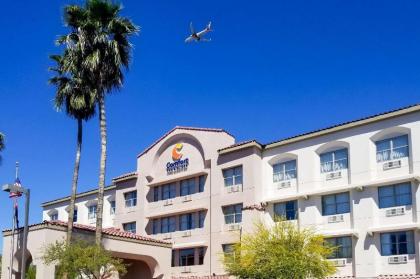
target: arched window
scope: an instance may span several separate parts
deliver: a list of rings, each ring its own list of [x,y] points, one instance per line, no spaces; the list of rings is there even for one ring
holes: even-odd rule
[[[297,177],[297,173],[296,160],[294,159],[278,163],[273,164],[273,182],[277,182],[294,179]]]
[[[327,152],[320,154],[321,168],[321,173],[332,172],[348,168],[348,149],[346,148],[336,150]]]
[[[273,180],[274,183],[295,179],[297,178],[297,155],[290,153],[283,153],[271,158],[268,162],[272,168]]]
[[[403,158],[409,156],[409,152],[408,135],[402,135],[388,138],[380,140],[375,142],[376,148],[376,159],[378,163]]]

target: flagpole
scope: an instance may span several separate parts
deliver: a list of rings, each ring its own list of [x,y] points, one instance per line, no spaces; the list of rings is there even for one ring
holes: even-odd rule
[[[12,219],[13,221],[11,238],[10,258],[9,275],[9,279],[12,279],[13,269],[13,264],[14,248],[14,244],[15,224],[15,211],[14,213],[15,208],[14,208],[15,206],[13,202],[12,205],[12,209],[13,207],[12,214],[13,212]]]
[[[17,223],[15,210],[17,209],[15,208],[17,201],[17,197],[13,197],[12,210],[12,221],[13,219],[12,226],[12,235],[11,233],[12,240],[11,238],[10,260],[9,275],[9,279],[12,279],[13,271],[14,250],[15,237],[15,233],[16,223]],[[15,182],[17,178],[18,180],[18,176],[19,162],[16,162],[15,173]]]

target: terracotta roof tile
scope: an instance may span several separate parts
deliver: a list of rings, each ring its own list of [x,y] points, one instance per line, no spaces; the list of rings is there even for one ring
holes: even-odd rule
[[[137,171],[133,171],[133,172],[126,173],[113,178],[112,180],[113,182],[119,180],[131,177],[133,177],[133,178],[137,176]]]
[[[276,143],[300,137],[305,136],[316,133],[318,132],[327,130],[342,126],[353,123],[365,120],[388,114],[411,108],[418,106],[420,106],[420,104],[415,104],[413,105],[412,105],[396,109],[365,117],[354,120],[341,123],[324,128],[319,129],[312,131],[281,139],[270,142],[263,145],[265,146]]]
[[[138,240],[155,243],[167,244],[171,244],[172,243],[152,238],[139,235],[129,232],[123,231],[118,228],[112,227],[108,227],[110,228],[105,228],[102,230],[103,234],[104,235],[120,237],[130,239]],[[30,225],[29,228],[44,225],[54,225],[62,227],[67,227],[67,222],[59,221],[43,221],[45,222]],[[95,227],[93,226],[75,223],[73,224],[74,228],[77,229],[91,232],[95,232]],[[7,229],[2,232],[6,232],[11,231],[11,229]]]
[[[219,152],[227,149],[233,148],[235,147],[244,145],[249,143],[253,143],[253,142],[261,146],[262,147],[264,146],[256,140],[254,139],[252,140],[242,141],[226,147],[222,148],[218,150]]]
[[[235,137],[224,129],[212,128],[205,128],[193,127],[179,126],[175,126],[175,127],[166,133],[161,137],[140,153],[137,157],[139,157],[145,154],[146,153],[161,141],[166,137],[173,132],[178,129],[184,130],[197,131],[214,132],[225,133],[231,136],[231,137]]]
[[[63,197],[48,201],[42,203],[41,206],[45,206],[50,204],[51,203],[61,202],[65,201],[70,200],[70,196],[65,196],[67,197]],[[76,196],[76,198],[78,198],[85,195],[96,194],[98,190],[96,187],[95,189],[93,189],[78,193]],[[104,188],[104,191],[115,189],[117,187],[114,185],[109,185]]]

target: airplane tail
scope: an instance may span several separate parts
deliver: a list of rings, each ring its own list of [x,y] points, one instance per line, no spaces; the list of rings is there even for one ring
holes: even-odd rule
[[[212,24],[211,20],[208,24],[206,29],[209,31],[213,30],[211,28],[211,22]]]

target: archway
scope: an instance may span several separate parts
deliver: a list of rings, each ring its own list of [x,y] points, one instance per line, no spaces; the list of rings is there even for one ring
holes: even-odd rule
[[[127,273],[123,276],[119,278],[123,279],[152,279],[152,272],[149,267],[144,261],[138,260],[127,259],[123,261],[127,266]]]

